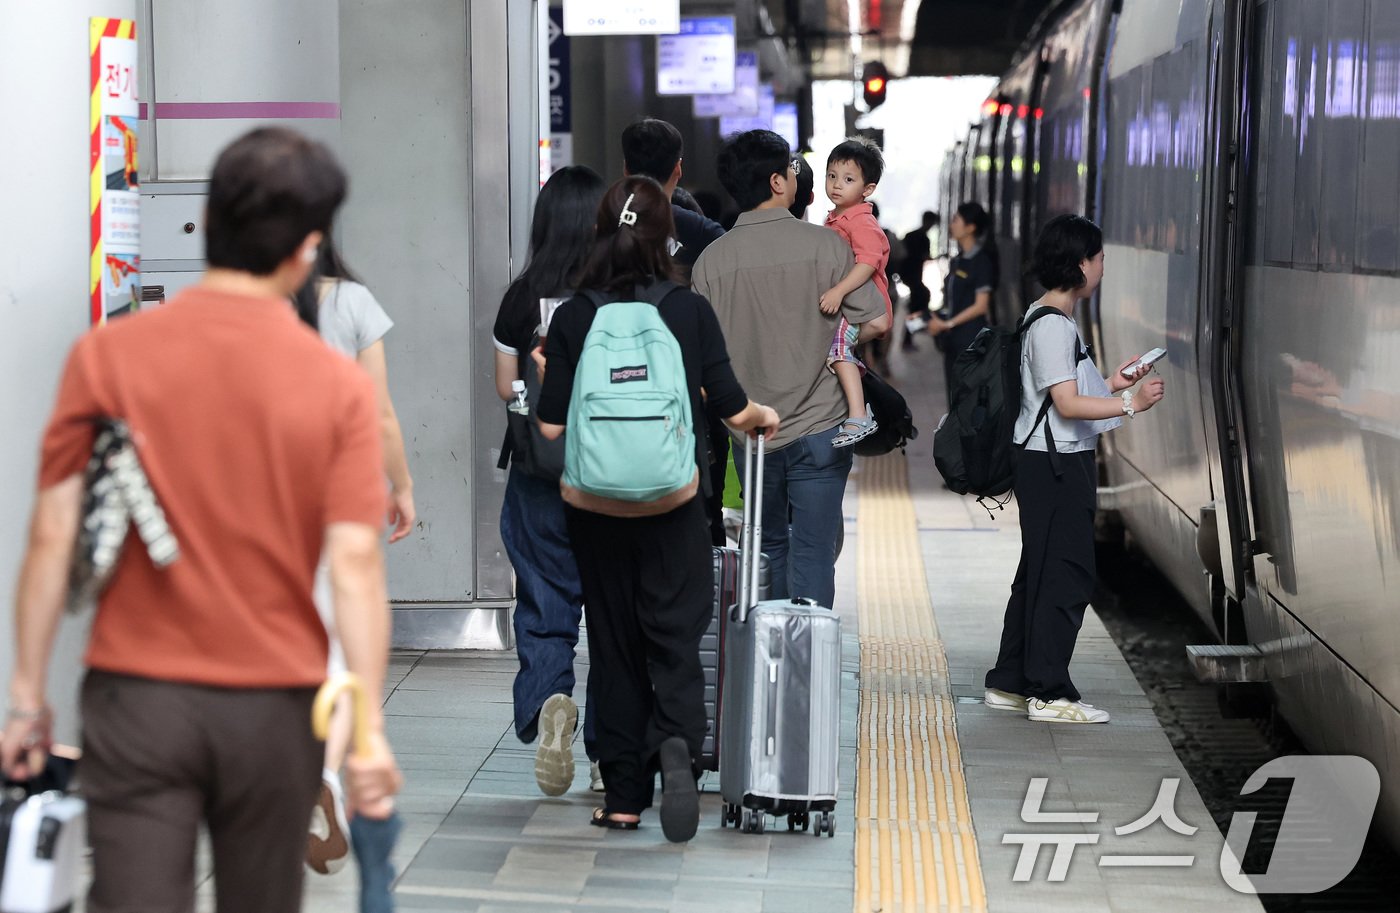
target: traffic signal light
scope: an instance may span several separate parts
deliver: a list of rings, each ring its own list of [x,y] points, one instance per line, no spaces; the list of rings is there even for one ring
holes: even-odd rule
[[[863,68],[863,77],[864,99],[868,109],[873,110],[885,102],[889,76],[885,65],[878,61],[872,61],[865,64]]]

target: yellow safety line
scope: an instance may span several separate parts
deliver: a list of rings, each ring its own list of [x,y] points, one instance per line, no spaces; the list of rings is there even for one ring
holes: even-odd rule
[[[949,913],[986,913],[986,899],[957,737],[954,700],[948,678],[946,657],[933,615],[903,453],[862,461],[858,523],[858,600],[861,658],[856,795],[855,913],[942,911]]]

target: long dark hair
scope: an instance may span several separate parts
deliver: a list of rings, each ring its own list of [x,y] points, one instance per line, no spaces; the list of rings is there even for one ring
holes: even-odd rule
[[[671,204],[660,184],[648,177],[629,176],[613,184],[604,195],[597,211],[596,241],[578,281],[579,288],[627,294],[635,288],[665,279],[678,281],[678,274],[668,250],[668,240],[675,235]]]
[[[321,280],[342,280],[356,282],[360,281],[347,265],[334,239],[332,229],[327,229],[318,253],[317,261],[307,281],[294,297],[294,305],[300,319],[314,330],[319,330],[319,316],[320,298],[318,285]]]
[[[578,165],[563,168],[553,173],[542,189],[534,207],[528,258],[525,268],[513,283],[507,297],[513,292],[522,293],[527,301],[556,296],[572,288],[592,246],[597,208],[606,185],[603,179],[589,167]]]

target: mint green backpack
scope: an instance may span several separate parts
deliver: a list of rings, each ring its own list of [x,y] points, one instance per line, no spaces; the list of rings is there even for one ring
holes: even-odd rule
[[[658,304],[677,285],[662,281],[643,293],[648,300],[608,302],[593,292],[582,293],[598,307],[578,361],[568,413],[562,493],[573,506],[615,516],[644,516],[667,512],[687,502],[698,490],[697,453],[690,396],[680,345],[659,315]]]

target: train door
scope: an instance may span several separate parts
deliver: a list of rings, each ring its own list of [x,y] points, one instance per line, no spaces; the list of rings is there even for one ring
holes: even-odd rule
[[[1207,115],[1207,135],[1218,137],[1209,154],[1202,233],[1203,279],[1199,346],[1203,370],[1199,374],[1202,401],[1206,408],[1205,436],[1214,502],[1201,516],[1199,551],[1211,579],[1211,607],[1218,633],[1227,644],[1247,642],[1241,610],[1249,571],[1248,545],[1253,538],[1245,467],[1248,463],[1242,416],[1240,377],[1240,314],[1243,277],[1244,220],[1240,208],[1245,166],[1247,93],[1251,76],[1251,0],[1226,0],[1216,5],[1210,37],[1210,92]]]

